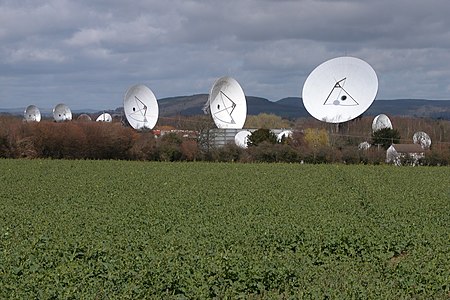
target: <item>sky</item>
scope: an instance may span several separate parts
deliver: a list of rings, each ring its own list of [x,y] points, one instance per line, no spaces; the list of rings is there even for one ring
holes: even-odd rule
[[[355,56],[368,62],[377,73],[379,84],[377,99],[394,99],[405,98],[443,100],[450,99],[450,8],[448,0],[322,0],[136,0],[130,1],[108,0],[0,0],[0,108],[18,108],[33,104],[43,108],[51,108],[63,102],[73,109],[113,109],[122,105],[124,95],[129,87],[136,84],[146,84],[159,98],[198,94],[208,94],[215,80],[223,76],[231,76],[240,83],[246,95],[262,97],[275,101],[287,97],[300,97],[304,82],[313,69],[325,61],[340,56]]]

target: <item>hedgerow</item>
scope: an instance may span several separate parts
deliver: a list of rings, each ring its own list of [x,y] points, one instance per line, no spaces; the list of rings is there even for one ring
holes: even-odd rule
[[[325,129],[317,130],[309,129],[305,135],[301,130],[295,131],[292,136],[280,142],[276,142],[275,136],[265,129],[254,131],[262,134],[246,149],[238,148],[233,142],[222,147],[204,146],[209,142],[191,136],[185,137],[181,131],[173,130],[159,136],[150,131],[144,132],[138,132],[117,122],[110,123],[73,121],[61,123],[46,121],[38,123],[27,123],[13,117],[0,117],[0,157],[7,158],[42,158],[65,159],[109,159],[132,160],[167,161],[199,161],[238,162],[287,162],[296,163],[301,162],[317,164],[326,163],[367,164],[381,164],[385,162],[386,155],[384,151],[375,147],[365,150],[358,150],[355,139],[344,135],[340,136],[335,135],[330,139]],[[427,152],[425,158],[420,161],[422,165],[448,165],[450,161],[450,144],[442,143]]]

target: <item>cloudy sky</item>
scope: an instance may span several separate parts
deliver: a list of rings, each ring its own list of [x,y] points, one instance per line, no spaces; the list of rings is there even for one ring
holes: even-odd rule
[[[74,109],[86,108],[107,109],[121,107],[126,88],[138,83],[145,84],[152,89],[157,98],[207,93],[216,79],[226,75],[233,77],[239,81],[247,95],[264,97],[274,101],[291,96],[300,96],[305,79],[316,66],[331,58],[348,55],[364,59],[376,70],[379,80],[378,99],[413,98],[450,99],[450,5],[448,0],[335,0],[167,0],[0,0],[0,108],[25,107],[31,103],[47,109],[63,101]]]

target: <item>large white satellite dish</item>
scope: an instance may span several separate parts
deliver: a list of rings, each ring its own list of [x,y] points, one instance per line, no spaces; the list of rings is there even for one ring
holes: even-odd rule
[[[427,133],[420,131],[413,134],[413,143],[415,144],[419,144],[424,149],[429,149],[431,145],[431,139]]]
[[[98,122],[112,122],[112,116],[108,113],[103,113],[95,120]]]
[[[371,147],[370,143],[369,143],[366,141],[363,142],[358,145],[358,149],[361,150],[367,150]]]
[[[79,115],[77,119],[79,121],[87,122],[92,121],[92,119],[88,114],[82,113],[84,114]]]
[[[391,122],[388,116],[384,114],[379,114],[373,119],[372,126],[372,130],[373,132],[386,128],[393,129],[392,123]]]
[[[246,120],[247,110],[246,99],[243,90],[237,81],[230,77],[222,77],[215,82],[211,90],[206,107],[209,103],[209,109],[215,123],[218,128],[225,128],[242,129]]]
[[[239,131],[235,136],[235,143],[238,147],[243,148],[248,148],[248,138],[251,134],[251,132],[246,130],[241,130],[243,131]]]
[[[41,118],[41,114],[39,109],[37,106],[33,105],[30,105],[25,109],[24,114],[24,120],[28,122],[40,122]]]
[[[321,64],[312,71],[304,83],[302,95],[304,105],[308,112],[315,118],[322,121],[330,123],[339,123],[351,120],[357,117],[366,111],[374,101],[378,90],[378,79],[376,74],[372,67],[367,63],[360,59],[352,57],[339,57],[327,61]]]
[[[134,85],[128,89],[125,95],[124,100],[124,111],[127,119],[130,125],[135,129],[153,129],[157,122],[159,114],[159,109],[158,105],[157,100],[154,94],[147,86],[143,85]]]
[[[60,103],[55,106],[53,110],[53,115],[54,119],[56,122],[60,122],[72,120],[72,113],[69,107],[66,105],[62,103]]]

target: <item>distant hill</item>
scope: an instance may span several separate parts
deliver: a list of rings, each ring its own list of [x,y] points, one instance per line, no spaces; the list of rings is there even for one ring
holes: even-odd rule
[[[305,117],[309,115],[304,108],[300,98],[286,98],[276,102],[273,102],[261,97],[247,96],[247,115],[257,115],[261,113],[273,113],[288,118],[295,118],[301,116]],[[196,95],[174,97],[159,99],[158,102],[161,116],[165,117],[177,115],[183,115],[187,116],[203,114],[202,108],[208,99],[208,94],[200,94]]]
[[[376,100],[364,114],[365,115],[374,116],[383,113],[392,116],[408,116],[450,119],[450,100],[401,99],[394,100]],[[281,99],[275,102],[259,97],[247,96],[247,115],[256,115],[262,113],[270,113],[278,115],[282,117],[291,119],[310,116],[306,110],[300,97],[290,97]],[[160,112],[160,116],[187,115],[194,115],[203,114],[202,109],[208,98],[208,94],[201,94],[199,95],[185,96],[166,98],[159,100]]]
[[[0,108],[0,114],[7,114],[16,116],[17,115],[23,116],[25,108],[10,108],[6,109]],[[83,113],[95,115],[96,114],[100,114],[104,112],[102,111],[100,112],[94,109],[77,109],[75,110],[71,110],[71,111],[73,115],[78,115]],[[54,109],[44,108],[39,108],[40,111],[42,116],[45,117],[52,118],[53,110]]]
[[[374,116],[383,113],[392,116],[403,116],[426,117],[437,119],[450,119],[450,100],[437,100],[415,99],[397,99],[393,100],[375,100],[368,110],[363,115]],[[302,99],[298,97],[291,97],[282,99],[276,102],[284,105],[285,106],[291,106],[297,112],[296,116],[300,117],[309,116],[309,114],[304,107]]]
[[[450,100],[436,100],[414,99],[397,99],[395,100],[376,100],[365,114],[368,115],[377,115],[381,113],[389,115],[404,116],[425,117],[437,119],[445,119],[450,120]]]
[[[197,115],[203,113],[202,109],[204,105],[208,99],[208,94],[195,94],[197,95],[186,96],[182,96],[166,98],[158,99],[159,113],[160,115],[165,117],[177,115]]]
[[[374,116],[383,113],[392,116],[408,116],[446,119],[450,120],[450,100],[401,99],[394,100],[376,100],[364,114],[365,115]],[[286,118],[292,119],[310,116],[304,107],[302,99],[298,97],[289,97],[273,102],[261,97],[247,96],[247,115],[256,115],[262,113],[271,113]],[[203,114],[202,108],[208,99],[208,94],[198,94],[194,95],[173,97],[158,99],[159,109],[160,116],[165,117],[180,115],[189,116]],[[23,109],[0,109],[0,113],[4,113],[16,115],[23,115]],[[105,111],[119,116],[123,111],[122,107]],[[80,113],[99,114],[102,112],[96,112],[92,110],[74,110],[74,114]],[[43,113],[52,113],[46,111]]]

